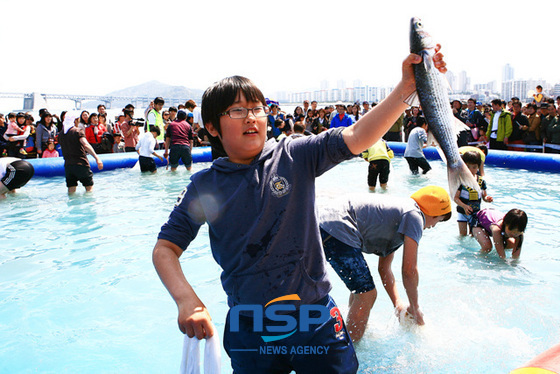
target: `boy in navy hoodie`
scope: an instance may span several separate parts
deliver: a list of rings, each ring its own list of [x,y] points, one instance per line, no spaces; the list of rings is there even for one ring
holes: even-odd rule
[[[223,79],[205,90],[202,102],[202,116],[207,130],[214,138],[214,144],[222,145],[228,157],[216,159],[211,167],[193,175],[190,183],[181,195],[167,222],[163,225],[153,252],[153,262],[162,281],[177,304],[179,311],[179,328],[190,337],[205,338],[215,334],[210,314],[183,274],[179,258],[204,223],[208,223],[211,248],[214,257],[223,270],[221,279],[230,306],[224,331],[224,345],[235,373],[303,372],[342,373],[356,373],[358,366],[356,355],[339,311],[329,294],[331,286],[327,277],[317,218],[315,214],[315,178],[339,163],[361,153],[379,139],[407,107],[404,100],[416,89],[411,65],[422,61],[419,56],[410,54],[403,64],[403,79],[386,99],[352,126],[328,131],[312,137],[266,141],[268,108],[262,92],[247,78],[236,76]],[[442,73],[446,71],[442,55],[438,52],[434,57],[435,64]],[[289,334],[277,334],[289,330]]]

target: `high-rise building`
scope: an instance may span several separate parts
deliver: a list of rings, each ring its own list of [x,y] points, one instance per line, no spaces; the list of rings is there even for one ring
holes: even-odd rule
[[[446,77],[452,90],[455,91],[457,91],[457,79],[454,73],[453,72],[448,70],[446,74]]]
[[[505,82],[514,80],[514,70],[512,66],[509,63],[505,65],[502,70],[502,82]]]

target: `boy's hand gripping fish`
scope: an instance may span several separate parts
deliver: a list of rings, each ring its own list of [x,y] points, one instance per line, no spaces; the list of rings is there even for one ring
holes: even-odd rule
[[[447,163],[449,191],[453,197],[460,185],[468,186],[480,192],[480,187],[473,176],[464,163],[460,155],[457,144],[457,128],[469,128],[453,116],[447,91],[448,84],[443,74],[434,66],[433,57],[435,53],[435,46],[430,35],[424,30],[420,19],[412,17],[410,31],[410,52],[420,55],[424,61],[413,66],[417,92],[407,99],[407,103],[414,100],[413,96],[418,96],[424,115],[429,127],[429,132],[439,145]]]

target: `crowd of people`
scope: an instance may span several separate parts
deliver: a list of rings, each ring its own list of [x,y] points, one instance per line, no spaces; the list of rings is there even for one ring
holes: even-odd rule
[[[497,99],[488,104],[483,104],[471,98],[465,102],[454,100],[451,104],[454,116],[466,125],[458,138],[458,145],[485,144],[491,149],[553,153],[560,153],[560,96],[555,99],[542,95],[542,89],[539,85],[533,102],[523,104],[516,96],[507,102]],[[164,149],[166,128],[175,120],[182,109],[187,115],[186,120],[192,128],[189,146],[210,146],[212,138],[204,128],[200,110],[192,99],[184,104],[163,109],[164,100],[156,97],[139,120],[134,117],[134,107],[131,103],[125,107],[120,115],[110,119],[104,105],[98,105],[97,112],[90,113],[86,110],[81,112],[78,127],[84,131],[87,140],[98,154],[118,152],[134,152],[142,132],[149,132],[146,123],[160,127],[155,149]],[[37,158],[60,157],[58,138],[67,111],[53,115],[46,109],[40,109],[37,122],[30,112],[0,114],[0,157]],[[371,110],[378,103],[365,101],[347,105],[341,102],[319,108],[317,101],[305,100],[302,106],[297,106],[292,113],[283,112],[278,104],[273,103],[268,106],[268,137],[280,139],[286,136],[315,135],[330,128],[347,127],[354,123]],[[387,141],[407,141],[413,129],[424,125],[426,121],[419,106],[412,106],[407,109],[383,137]],[[218,149],[212,152],[215,158],[224,154]]]
[[[491,149],[551,153],[560,153],[560,96],[555,99],[541,95],[540,99],[524,104],[516,96],[507,102],[497,99],[488,104],[483,104],[472,98],[464,102],[456,100],[450,103],[455,117],[465,125],[458,135],[458,146],[484,144]],[[278,138],[294,132],[297,124],[303,126],[306,135],[317,134],[330,128],[348,127],[371,110],[377,103],[364,102],[347,105],[341,102],[321,108],[317,108],[317,102],[305,100],[302,106],[297,106],[292,114],[281,111],[277,104],[270,105],[269,122],[270,136]],[[387,141],[401,141],[408,142],[411,132],[426,125],[429,132],[429,126],[423,116],[421,107],[413,106],[407,109],[383,137]]]

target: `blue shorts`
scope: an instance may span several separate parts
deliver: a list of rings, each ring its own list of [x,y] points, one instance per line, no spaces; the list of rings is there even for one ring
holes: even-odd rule
[[[323,246],[326,258],[333,268],[351,292],[359,294],[367,292],[375,289],[374,282],[370,270],[361,250],[350,246],[333,237],[321,228],[320,230]]]
[[[299,330],[300,323],[298,313],[291,314],[298,322],[298,329],[292,334],[279,340],[266,342],[260,336],[270,334],[266,332],[254,332],[253,327],[253,317],[239,316],[239,331],[235,332],[231,331],[231,309],[228,313],[224,333],[224,347],[230,358],[234,374],[248,373],[252,374],[283,373],[287,374],[293,371],[298,373],[345,374],[356,373],[358,369],[358,362],[354,348],[339,310],[330,296],[327,296],[315,304],[324,305],[329,311],[331,317],[321,324],[311,325],[309,331],[305,332]],[[263,322],[263,326],[286,326],[286,321],[274,322],[265,318]]]

